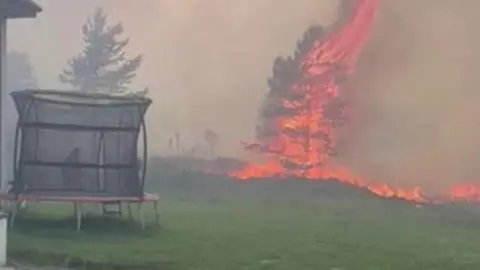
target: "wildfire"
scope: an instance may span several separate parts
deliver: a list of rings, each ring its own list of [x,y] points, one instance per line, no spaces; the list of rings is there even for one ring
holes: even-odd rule
[[[337,118],[329,116],[328,107],[337,100],[341,100],[339,91],[343,80],[355,71],[357,60],[370,34],[380,0],[356,0],[352,1],[344,0],[343,5],[348,14],[343,14],[343,20],[320,38],[314,41],[310,49],[300,61],[288,59],[289,63],[295,63],[301,75],[285,90],[271,99],[278,111],[283,112],[275,114],[268,123],[264,123],[263,130],[269,131],[258,135],[258,143],[245,144],[246,149],[268,155],[268,161],[262,164],[250,164],[239,171],[231,172],[229,176],[244,180],[257,178],[294,176],[314,180],[335,179],[343,183],[363,188],[378,196],[389,198],[398,198],[419,203],[426,203],[435,201],[426,199],[418,187],[408,189],[394,188],[388,185],[365,180],[352,175],[349,170],[333,162],[331,158],[335,153],[338,140],[337,132],[339,123],[346,118],[346,107],[339,106],[335,112]],[[473,200],[480,201],[480,187],[464,185],[452,188],[445,197],[451,200]]]

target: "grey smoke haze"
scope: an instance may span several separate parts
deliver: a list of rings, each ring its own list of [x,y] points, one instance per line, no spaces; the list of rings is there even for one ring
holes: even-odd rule
[[[480,79],[478,72],[478,64],[480,60],[480,33],[477,26],[479,20],[477,11],[480,7],[480,1],[470,0],[457,1],[453,0],[384,0],[382,9],[376,25],[374,35],[364,55],[355,78],[351,83],[351,87],[355,92],[355,107],[357,111],[357,119],[346,132],[347,144],[344,154],[347,164],[366,177],[403,185],[418,185],[435,193],[462,180],[480,180],[480,110],[478,106]]]
[[[223,0],[85,0],[80,1],[66,0],[36,0],[44,9],[37,20],[13,21],[9,27],[10,47],[30,54],[41,86],[45,88],[60,88],[57,76],[67,59],[81,49],[80,27],[97,6],[104,6],[114,23],[117,19],[124,23],[126,34],[131,37],[130,50],[134,53],[145,53],[145,61],[134,87],[150,87],[150,94],[155,102],[149,113],[150,139],[152,150],[155,154],[162,151],[173,132],[179,131],[190,146],[202,139],[204,128],[211,128],[221,135],[219,149],[224,155],[241,155],[240,140],[252,140],[259,106],[267,90],[266,79],[270,74],[274,58],[278,55],[292,53],[295,43],[307,27],[314,23],[329,24],[335,17],[337,0],[245,0],[241,1]]]
[[[67,59],[81,48],[80,27],[96,6],[104,6],[114,21],[121,20],[132,40],[130,50],[146,54],[146,59],[134,87],[150,86],[155,103],[149,114],[152,151],[158,153],[164,148],[169,136],[177,130],[187,137],[189,145],[201,138],[204,128],[215,129],[223,138],[219,149],[227,155],[240,155],[242,151],[239,142],[253,137],[258,108],[266,92],[266,78],[270,75],[273,59],[280,54],[291,54],[296,41],[311,23],[328,24],[335,19],[337,0],[250,0],[238,1],[216,0],[142,0],[140,5],[130,0],[37,0],[45,9],[36,20],[12,21],[9,30],[9,47],[30,54],[41,86],[45,88],[58,88],[57,75]],[[442,189],[462,179],[480,179],[480,110],[478,106],[480,78],[477,74],[477,64],[480,59],[480,40],[476,26],[480,2],[475,0],[382,0],[383,6],[371,41],[363,55],[358,71],[350,86],[353,92],[357,118],[345,131],[346,146],[341,156],[345,164],[366,177],[400,184]]]

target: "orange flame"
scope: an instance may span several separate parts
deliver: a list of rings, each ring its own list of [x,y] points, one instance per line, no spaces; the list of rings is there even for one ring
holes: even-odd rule
[[[355,0],[351,13],[344,23],[324,38],[317,40],[301,64],[302,78],[289,91],[303,95],[303,101],[294,101],[284,100],[280,101],[284,108],[298,109],[302,112],[294,116],[282,116],[275,119],[274,128],[280,135],[263,140],[259,143],[246,144],[244,148],[270,155],[269,160],[262,164],[249,164],[241,170],[229,173],[231,177],[244,180],[256,178],[296,176],[314,180],[329,179],[335,179],[343,183],[362,188],[378,196],[388,198],[398,198],[418,203],[436,202],[426,199],[418,187],[408,189],[394,188],[387,185],[368,182],[353,175],[345,168],[333,163],[331,159],[331,148],[335,147],[338,137],[334,123],[323,116],[325,105],[338,96],[340,86],[337,79],[347,77],[355,71],[357,60],[370,34],[379,5],[379,0]],[[451,200],[458,200],[462,199],[480,201],[480,187],[472,185],[465,185],[452,188],[445,197]],[[298,133],[305,135],[299,139],[287,135],[292,131],[303,131]],[[317,134],[323,134],[323,138],[318,138]]]

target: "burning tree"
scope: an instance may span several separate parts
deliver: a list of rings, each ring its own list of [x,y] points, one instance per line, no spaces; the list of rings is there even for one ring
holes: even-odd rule
[[[335,93],[330,93],[314,86],[318,84],[323,84],[327,82],[332,73],[326,73],[310,78],[305,78],[305,67],[303,63],[305,57],[309,54],[316,43],[324,38],[326,33],[323,26],[315,25],[307,29],[302,37],[297,43],[296,49],[293,55],[286,58],[279,57],[274,61],[273,74],[268,81],[269,90],[260,112],[260,122],[257,128],[257,135],[258,143],[248,145],[247,149],[254,149],[278,156],[283,167],[289,171],[305,173],[309,170],[322,164],[325,158],[336,154],[335,141],[332,130],[343,125],[345,118],[345,102]],[[332,71],[337,72],[337,67],[331,66]]]
[[[292,175],[310,179],[335,179],[341,182],[363,188],[378,196],[403,199],[420,202],[425,202],[419,188],[405,189],[393,188],[385,184],[378,184],[355,176],[347,169],[331,160],[327,161],[336,152],[338,137],[337,130],[346,120],[346,104],[339,92],[342,84],[356,68],[357,60],[371,30],[371,29],[380,0],[343,0],[339,10],[339,20],[326,31],[317,25],[308,29],[300,42],[294,55],[285,59],[279,57],[275,62],[273,76],[269,81],[270,90],[261,111],[257,135],[257,143],[247,144],[246,148],[268,154],[272,157],[262,164],[249,164],[239,171],[232,172],[228,175],[241,179]]]
[[[292,175],[310,179],[322,180],[331,179],[365,189],[378,196],[390,198],[398,198],[419,203],[436,203],[451,200],[480,200],[480,185],[476,184],[457,185],[448,191],[447,196],[436,198],[426,198],[419,187],[402,188],[363,179],[355,176],[347,169],[331,160],[326,162],[328,158],[336,154],[338,136],[336,131],[346,122],[346,103],[340,94],[342,84],[355,70],[358,58],[369,35],[381,0],[343,0],[339,10],[339,20],[328,29],[317,26],[313,26],[306,31],[302,39],[298,42],[296,51],[292,56],[285,58],[280,57],[275,60],[272,77],[268,81],[269,91],[260,112],[260,121],[257,127],[257,142],[245,145],[247,149],[270,155],[268,160],[259,164],[248,164],[240,170],[230,172],[229,175],[238,179],[249,179]]]
[[[272,156],[267,163],[259,165],[251,164],[243,170],[230,174],[241,179],[279,175],[294,175],[314,179],[334,177],[356,182],[350,175],[342,175],[349,171],[337,166],[335,170],[325,168],[327,160],[336,154],[338,137],[337,132],[346,120],[346,105],[340,94],[340,87],[354,69],[359,55],[370,31],[379,0],[343,0],[339,10],[339,20],[326,30],[320,26],[311,26],[297,44],[297,48],[292,56],[285,58],[277,58],[274,63],[273,74],[268,83],[270,88],[260,113],[260,122],[257,128],[257,143],[247,144],[245,148]]]

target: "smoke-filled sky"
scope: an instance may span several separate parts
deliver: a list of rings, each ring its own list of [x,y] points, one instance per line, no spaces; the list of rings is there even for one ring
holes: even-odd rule
[[[480,60],[480,33],[477,26],[480,1],[472,0],[384,0],[371,42],[364,54],[355,79],[350,83],[355,92],[358,122],[350,128],[356,128],[355,136],[350,136],[348,145],[344,151],[348,153],[350,166],[370,178],[402,184],[419,185],[423,187],[443,189],[459,181],[480,181],[480,109],[477,103],[480,99],[478,67]]]
[[[57,75],[68,58],[81,49],[80,27],[96,6],[104,6],[114,22],[121,20],[131,41],[130,52],[145,54],[145,60],[134,87],[148,86],[155,102],[149,113],[150,139],[153,152],[162,152],[172,132],[179,131],[186,140],[187,147],[202,139],[204,128],[213,129],[221,135],[220,150],[226,155],[240,155],[240,140],[251,140],[259,106],[267,90],[266,79],[270,74],[273,61],[278,54],[291,54],[297,40],[308,26],[314,23],[329,24],[335,19],[337,0],[245,0],[241,1],[219,0],[88,0],[76,1],[54,0],[37,0],[44,9],[37,20],[13,21],[9,27],[10,47],[30,54],[40,82],[44,88],[58,88]],[[382,0],[383,6],[374,30],[374,34],[362,58],[358,71],[349,88],[354,92],[354,106],[357,110],[356,120],[346,129],[343,156],[346,163],[357,172],[370,178],[405,184],[444,188],[459,180],[480,179],[480,111],[478,107],[480,78],[477,65],[480,61],[480,40],[477,28],[480,0]]]
[[[335,18],[337,0],[244,0],[240,1],[224,0],[90,0],[75,1],[56,0],[37,0],[44,10],[36,20],[12,21],[9,28],[9,47],[30,54],[42,88],[59,88],[57,77],[66,60],[81,49],[81,26],[97,6],[105,7],[113,22],[122,21],[127,35],[131,38],[130,52],[145,54],[145,61],[135,82],[135,88],[149,86],[154,105],[149,112],[150,144],[153,152],[161,152],[166,146],[169,136],[178,130],[185,139],[185,147],[189,147],[198,141],[202,141],[204,129],[209,128],[220,134],[219,150],[228,155],[237,155],[241,153],[240,140],[252,140],[259,106],[267,90],[266,82],[271,70],[274,58],[279,55],[292,53],[296,41],[312,23],[327,24]]]

